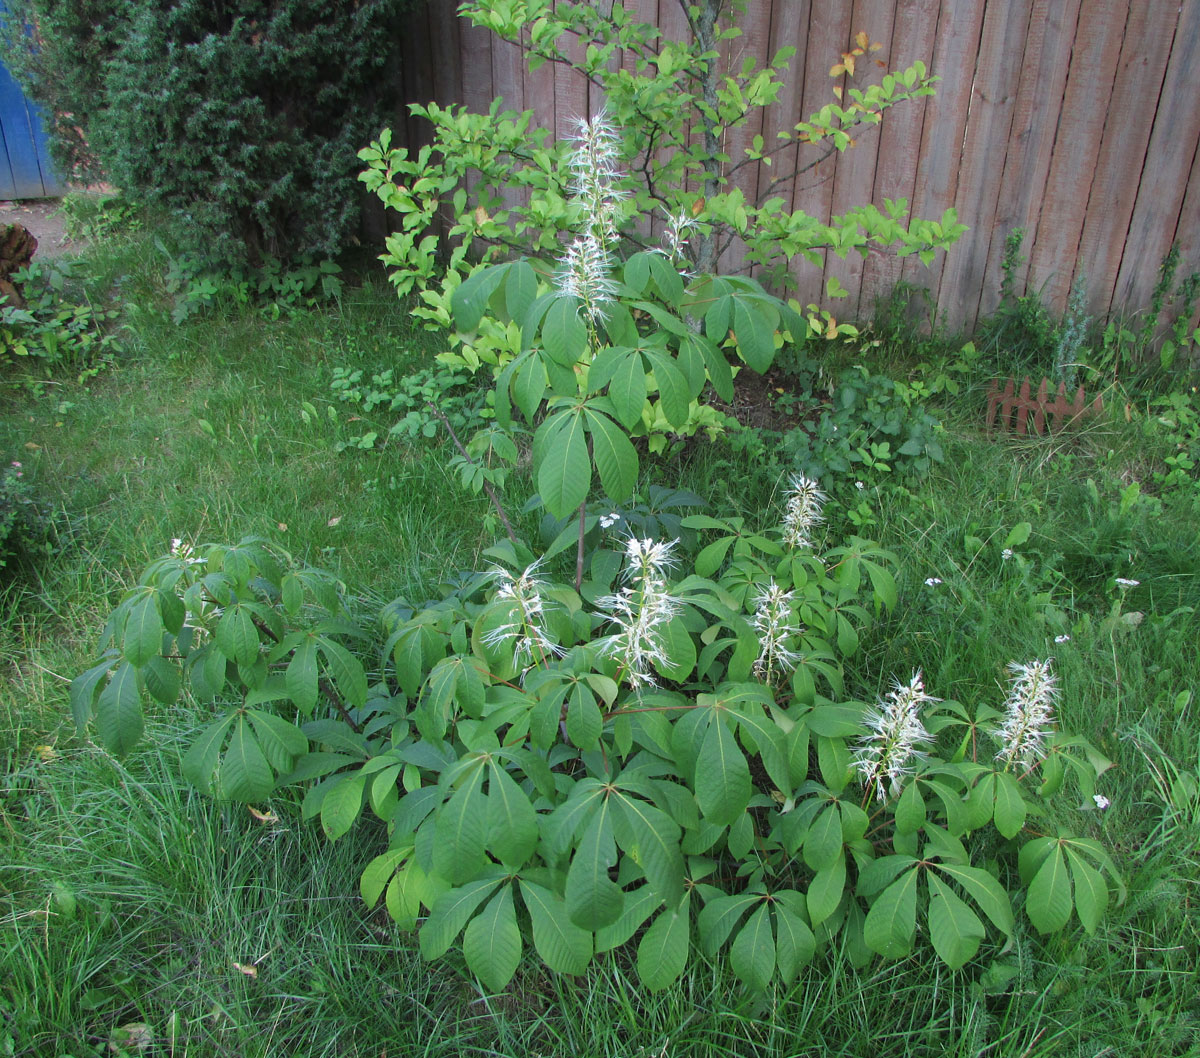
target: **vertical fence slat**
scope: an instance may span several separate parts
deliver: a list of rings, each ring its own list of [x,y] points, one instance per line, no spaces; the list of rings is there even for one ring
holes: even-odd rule
[[[927,107],[926,98],[906,102],[884,114],[879,141],[879,151],[872,200],[882,210],[886,199],[912,201],[918,160],[915,146],[920,144]],[[890,70],[902,69],[919,60],[930,66],[941,0],[911,0],[897,6],[890,48],[886,53]],[[872,314],[878,300],[888,295],[903,275],[903,261],[891,249],[873,248],[864,263],[858,299],[858,318],[866,318]]]
[[[1029,34],[1023,56],[1024,71],[1017,97],[1011,129],[1007,144],[997,207],[981,289],[980,317],[995,310],[1000,300],[1001,266],[1006,238],[1012,230],[1019,227],[1030,233],[1036,226],[1050,165],[1066,84],[1070,58],[1081,0],[1035,0],[1030,17]],[[1021,265],[1014,277],[1015,294],[1024,294],[1028,265]]]
[[[1133,311],[1147,307],[1156,278],[1153,266],[1162,260],[1176,237],[1191,244],[1183,253],[1184,274],[1200,267],[1200,246],[1197,241],[1200,214],[1185,219],[1181,214],[1190,171],[1195,181],[1194,161],[1200,141],[1200,106],[1197,99],[1197,71],[1200,67],[1200,3],[1184,3],[1168,63],[1162,92],[1147,150],[1148,162],[1138,190],[1114,292],[1113,304]]]
[[[431,98],[443,106],[463,102],[463,76],[459,30],[460,21],[452,7],[439,3],[429,3],[428,7],[429,21],[428,28],[433,67],[432,91]],[[413,101],[426,102],[425,98]]]
[[[1090,0],[1082,5],[1060,122],[1040,216],[1029,254],[1029,282],[1055,307],[1063,307],[1073,275],[1079,243],[1084,223],[1128,13],[1129,0]],[[1092,200],[1093,208],[1103,208],[1100,202]]]
[[[1159,164],[1159,159],[1147,155],[1154,110],[1158,105],[1168,54],[1178,16],[1176,5],[1134,3],[1130,10],[1106,125],[1097,160],[1091,195],[1099,208],[1088,208],[1075,265],[1076,274],[1084,273],[1087,284],[1089,312],[1102,313],[1110,305],[1144,162],[1149,168]],[[1154,263],[1143,260],[1143,268]]]
[[[913,216],[935,220],[954,203],[962,160],[961,152],[968,121],[972,85],[985,4],[984,0],[945,0],[937,27],[932,72],[941,77],[937,95],[929,100],[919,154],[919,164],[914,191]],[[930,266],[923,266],[915,256],[906,257],[902,275],[905,282],[936,292],[940,283],[945,254],[940,251]]]
[[[959,217],[970,229],[946,257],[938,297],[943,322],[953,331],[973,328],[979,305],[979,291],[986,277],[987,261],[996,214],[1003,167],[997,155],[1010,136],[1029,23],[1030,9],[1029,0],[1008,0],[987,5],[979,45],[955,203]]]
[[[564,64],[554,64],[554,87],[556,106],[556,139],[567,139],[573,134],[576,122],[589,115],[589,85],[584,77]],[[565,56],[573,62],[582,62],[585,50],[574,36],[567,34],[559,38],[559,45]]]
[[[805,68],[797,72],[803,79],[803,92],[801,100],[801,117],[805,119],[827,104],[837,102],[831,91],[836,84],[844,84],[845,78],[832,79],[829,70],[840,60],[840,54],[851,34],[852,5],[848,3],[832,4],[815,3],[811,9]],[[792,209],[802,209],[822,224],[827,223],[831,214],[833,180],[836,170],[836,152],[824,143],[817,145],[801,144],[798,154],[798,164],[801,171],[796,180]],[[824,290],[823,267],[820,271],[802,258],[798,263],[796,295],[801,305],[821,302]]]
[[[831,203],[831,216],[838,216],[853,208],[873,201],[880,144],[880,126],[860,126],[853,138],[856,145],[837,155]],[[824,306],[838,318],[853,314],[858,306],[858,294],[865,263],[864,256],[855,250],[843,258],[831,253],[827,260],[826,279],[836,278],[847,291],[847,297],[831,300],[827,295],[821,300]],[[880,42],[886,48],[892,37],[895,0],[855,0],[851,24],[851,37],[844,46],[849,50],[855,46],[855,37],[859,32],[867,33],[870,43]],[[856,86],[877,83],[883,74],[874,62],[876,55],[887,54],[882,50],[877,53],[868,51],[856,59],[856,74],[852,84]]]

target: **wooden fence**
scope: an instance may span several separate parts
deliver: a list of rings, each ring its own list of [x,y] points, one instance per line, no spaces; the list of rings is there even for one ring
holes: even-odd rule
[[[1200,267],[1200,0],[777,0],[748,0],[741,37],[726,50],[736,63],[752,56],[761,64],[785,45],[797,49],[779,101],[768,112],[761,132],[770,144],[777,129],[800,120],[832,100],[830,68],[860,29],[885,46],[879,53],[893,69],[921,59],[941,78],[936,97],[899,105],[848,152],[831,157],[783,189],[793,206],[823,220],[864,202],[906,197],[915,216],[935,218],[952,205],[970,229],[948,254],[940,253],[930,267],[882,252],[826,260],[824,276],[801,261],[796,270],[801,302],[824,301],[825,277],[836,276],[850,292],[849,298],[825,304],[841,318],[862,317],[901,280],[927,289],[940,319],[952,328],[969,330],[998,304],[1004,239],[1013,228],[1025,228],[1027,262],[1016,277],[1016,293],[1038,292],[1054,310],[1062,311],[1074,278],[1084,273],[1090,313],[1147,307],[1161,261],[1175,240],[1181,247],[1180,277]],[[462,103],[481,111],[500,95],[506,108],[535,110],[535,123],[567,136],[574,119],[603,105],[583,79],[552,65],[530,74],[517,47],[456,17],[453,0],[426,0],[405,40],[405,82],[410,98]],[[675,40],[688,31],[678,0],[626,0],[625,6]],[[772,175],[812,160],[805,145],[776,160]],[[744,189],[753,198],[761,175],[748,165]],[[743,143],[728,144],[736,158]]]

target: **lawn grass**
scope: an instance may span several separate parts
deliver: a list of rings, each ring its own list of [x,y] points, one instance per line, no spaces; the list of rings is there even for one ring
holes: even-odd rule
[[[485,995],[455,953],[432,965],[421,962],[413,939],[358,899],[357,877],[385,839],[370,823],[329,844],[284,795],[261,821],[243,807],[214,804],[181,784],[178,748],[203,719],[186,707],[155,714],[142,747],[120,762],[72,732],[66,685],[87,664],[108,607],[171,539],[230,542],[257,533],[338,574],[353,592],[376,600],[420,594],[445,573],[475,565],[490,540],[485,499],[462,493],[449,472],[446,442],[392,442],[369,453],[337,446],[365,429],[329,387],[335,365],[401,372],[429,356],[429,343],[383,283],[347,290],[340,304],[266,320],[258,310],[225,308],[177,327],[161,309],[161,266],[146,239],[98,255],[96,274],[125,275],[122,296],[142,309],[127,315],[126,356],[95,378],[5,394],[0,453],[19,453],[35,483],[64,510],[63,550],[0,594],[0,921],[0,1055],[102,1054],[124,1026],[149,1025],[155,1055],[221,1055],[677,1055],[1191,1055],[1199,1045],[1200,709],[1200,547],[1190,506],[1128,492],[1153,457],[1129,424],[1105,421],[1068,440],[1005,442],[979,436],[980,409],[948,405],[947,460],[920,484],[869,491],[876,524],[864,529],[899,556],[900,607],[875,625],[848,675],[864,696],[921,667],[934,695],[999,705],[1007,661],[1054,655],[1063,684],[1062,727],[1084,733],[1116,764],[1100,781],[1109,809],[1082,807],[1058,822],[1103,841],[1119,860],[1130,894],[1090,936],[1077,929],[1043,942],[1023,918],[1010,950],[987,945],[963,971],[948,972],[923,945],[906,960],[856,966],[845,950],[822,952],[791,989],[746,996],[721,960],[697,960],[678,985],[652,996],[639,986],[628,952],[603,956],[582,979],[554,976],[529,957],[504,996]],[[647,474],[765,518],[774,482],[735,450],[699,445]],[[828,526],[831,543],[853,530],[845,518],[853,490],[835,490]],[[1005,539],[1024,522],[1030,534],[1004,558]]]

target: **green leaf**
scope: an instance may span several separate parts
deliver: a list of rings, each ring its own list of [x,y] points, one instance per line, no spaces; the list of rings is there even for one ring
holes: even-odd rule
[[[641,422],[646,403],[647,393],[646,375],[640,355],[630,350],[614,371],[608,386],[608,396],[621,423],[628,431]]]
[[[1070,867],[1074,890],[1075,907],[1081,922],[1088,933],[1094,933],[1100,922],[1108,905],[1109,897],[1107,884],[1101,873],[1085,860],[1071,845],[1066,845],[1066,852]]]
[[[114,755],[123,756],[131,750],[142,734],[144,725],[136,669],[127,660],[119,666],[108,683],[100,693],[95,706],[96,730],[102,745]]]
[[[587,348],[587,330],[579,315],[573,298],[558,298],[550,307],[546,314],[542,328],[542,341],[545,352],[554,362],[566,368],[573,368],[582,357]]]
[[[484,864],[487,836],[488,804],[482,792],[483,767],[478,765],[471,770],[462,784],[446,804],[437,812],[433,864],[434,871],[454,884],[468,881],[476,876]]]
[[[813,822],[804,843],[803,851],[804,859],[808,866],[814,870],[822,870],[833,864],[842,853],[843,838],[840,814],[836,802],[825,808]]]
[[[906,955],[911,949],[915,929],[918,868],[914,868],[905,873],[880,894],[871,907],[867,915],[864,927],[864,938],[867,945],[874,951],[888,958],[897,958]]]
[[[1008,895],[1001,884],[985,870],[953,864],[938,863],[933,865],[938,871],[954,880],[967,894],[993,924],[1007,937],[1011,937],[1014,926],[1014,918]]]
[[[625,944],[662,902],[651,886],[647,884],[624,894],[622,914],[614,923],[598,931],[595,938],[595,948],[598,953],[611,950]]]
[[[445,954],[481,902],[502,882],[502,877],[480,879],[447,891],[435,900],[429,917],[421,929],[419,935],[419,944],[422,955],[426,960],[434,960]]]
[[[484,910],[467,924],[463,942],[463,951],[469,968],[490,990],[499,991],[506,987],[519,965],[522,948],[521,935],[517,924],[511,884],[504,886],[492,899]]]
[[[619,845],[642,869],[652,888],[668,907],[677,906],[684,893],[684,865],[680,842],[680,827],[663,812],[641,800],[618,793],[614,799],[618,810],[613,828]]]
[[[188,749],[182,760],[182,772],[186,780],[205,794],[212,794],[212,783],[218,767],[221,750],[227,731],[238,715],[231,711],[205,728]]]
[[[997,830],[1006,838],[1011,839],[1019,833],[1025,824],[1027,807],[1016,779],[1009,772],[997,773],[995,784],[995,797],[994,822]]]
[[[919,783],[914,781],[909,784],[904,790],[896,805],[895,816],[895,824],[897,832],[901,834],[907,834],[916,833],[926,822],[926,805],[919,788]]]
[[[552,892],[522,878],[520,884],[523,898],[530,915],[535,948],[545,964],[554,971],[569,974],[579,974],[585,971],[592,955],[592,936],[571,922],[562,899]]]
[[[643,936],[638,946],[637,957],[638,974],[642,984],[652,992],[660,991],[675,982],[685,969],[690,951],[690,897],[686,895],[678,908],[665,908]]]
[[[926,876],[930,891],[929,918],[930,937],[934,948],[941,959],[952,969],[959,969],[974,956],[985,935],[983,924],[970,908],[944,883],[930,871]]]
[[[748,909],[761,900],[761,893],[742,893],[735,895],[714,897],[707,902],[698,917],[698,930],[702,952],[710,956],[715,955],[725,942],[731,931]]]
[[[248,714],[257,735],[260,746],[272,767],[278,773],[286,773],[291,771],[294,765],[294,758],[306,754],[309,748],[307,738],[299,728],[278,716],[261,710],[249,709]]]
[[[1026,900],[1026,911],[1030,920],[1040,933],[1047,934],[1058,931],[1065,927],[1070,918],[1072,909],[1072,889],[1061,847],[1057,843],[1045,859],[1030,884]]]
[[[670,425],[681,428],[686,424],[690,415],[691,397],[686,377],[670,357],[656,350],[643,350],[643,355],[652,363],[656,383],[661,400],[663,413]]]
[[[505,309],[510,320],[521,321],[537,296],[537,276],[528,261],[520,260],[511,264],[505,285]]]
[[[846,861],[844,853],[827,867],[817,871],[808,888],[807,895],[807,904],[810,920],[814,928],[818,926],[833,914],[841,901],[846,888]]]
[[[597,705],[593,694],[587,688],[577,685],[571,692],[566,719],[567,735],[571,742],[580,749],[586,751],[593,749],[598,741],[602,731],[603,724],[602,715]]]
[[[177,663],[158,654],[148,661],[141,672],[146,689],[160,704],[171,705],[178,699],[182,686],[182,673]]]
[[[347,649],[333,641],[321,636],[318,644],[345,704],[351,708],[361,708],[366,702],[368,691],[367,679],[361,663]]]
[[[537,815],[528,797],[496,759],[489,764],[488,821],[488,845],[497,858],[506,865],[515,868],[523,866],[536,848],[538,837]]]
[[[733,304],[733,328],[737,341],[739,356],[757,373],[764,374],[770,367],[775,355],[773,329],[757,306],[738,298]]]
[[[584,830],[581,840],[572,858],[566,881],[565,902],[571,921],[582,928],[593,932],[611,924],[619,918],[623,907],[623,894],[620,887],[609,877],[609,868],[616,863],[617,853],[612,828],[608,802],[604,802]]]
[[[261,801],[270,795],[275,785],[272,771],[268,762],[244,717],[238,715],[230,744],[221,762],[218,773],[218,785],[220,795],[229,799],[246,803]]]
[[[161,656],[164,629],[155,592],[147,589],[145,593],[131,608],[125,626],[123,642],[123,654],[135,668],[142,668],[151,658]]]
[[[745,758],[719,712],[714,713],[700,746],[696,766],[695,791],[697,802],[705,819],[717,825],[728,825],[746,810],[752,791],[749,769]]]
[[[775,971],[776,951],[768,905],[764,902],[751,916],[732,944],[730,952],[730,964],[735,974],[753,990],[762,991],[766,989]]]
[[[293,573],[289,573],[284,576],[281,585],[281,599],[285,612],[290,616],[294,617],[299,614],[303,604],[304,593],[303,584],[300,578]]]
[[[242,604],[235,604],[222,615],[218,622],[215,635],[217,645],[223,653],[241,667],[249,667],[258,659],[260,643],[259,634],[250,611]]]
[[[477,328],[491,296],[503,279],[510,265],[506,264],[477,267],[460,286],[455,289],[451,299],[451,306],[455,327],[461,332],[472,332]]]
[[[109,656],[100,663],[71,680],[69,696],[72,713],[77,733],[82,734],[92,714],[97,693],[104,679],[112,666],[113,658]]]
[[[285,671],[285,685],[291,699],[300,710],[309,716],[313,715],[318,699],[319,677],[316,642],[310,637],[306,637],[297,647]]]
[[[637,452],[624,431],[605,415],[590,409],[586,409],[592,440],[594,462],[603,488],[608,497],[617,503],[623,503],[631,497],[636,483],[639,463]]]
[[[360,880],[360,893],[368,908],[373,908],[399,865],[411,856],[412,851],[411,846],[407,846],[390,850],[374,858],[364,870]]]
[[[776,938],[776,959],[779,975],[784,985],[789,985],[796,977],[801,967],[809,963],[815,954],[816,940],[811,930],[801,917],[782,901],[776,900],[773,904]]]
[[[539,429],[539,434],[544,431],[543,454],[537,476],[539,492],[550,514],[557,518],[562,518],[575,511],[586,499],[591,483],[591,468],[584,431],[584,421],[581,411],[561,412],[549,419]]]

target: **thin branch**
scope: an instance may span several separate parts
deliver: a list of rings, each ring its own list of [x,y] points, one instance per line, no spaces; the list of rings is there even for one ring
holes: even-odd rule
[[[459,439],[450,421],[442,411],[431,401],[426,401],[427,405],[445,426],[453,442],[465,460],[474,465],[478,465],[476,460],[470,455]],[[515,533],[490,482],[483,478],[482,485],[499,517],[509,538],[514,544],[518,543]]]

